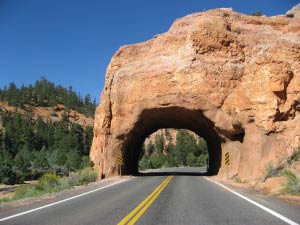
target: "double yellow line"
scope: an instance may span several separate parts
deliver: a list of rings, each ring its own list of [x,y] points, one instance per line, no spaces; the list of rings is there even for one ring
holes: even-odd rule
[[[148,196],[134,209],[125,217],[117,224],[120,225],[125,225],[125,224],[129,225],[133,225],[144,213],[151,205],[160,194],[165,188],[171,180],[174,177],[172,176],[168,176],[152,193]]]

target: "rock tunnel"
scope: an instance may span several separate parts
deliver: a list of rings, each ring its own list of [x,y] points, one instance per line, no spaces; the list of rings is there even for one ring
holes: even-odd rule
[[[94,135],[90,156],[96,170],[102,178],[118,175],[117,155],[121,153],[124,159],[124,173],[135,174],[138,168],[138,157],[144,138],[161,128],[177,128],[188,129],[206,139],[208,145],[210,173],[222,176],[227,169],[224,164],[224,153],[229,152],[232,160],[228,169],[230,177],[238,175],[249,180],[258,180],[270,161],[275,163],[283,157],[287,157],[296,146],[300,146],[300,103],[299,99],[300,93],[300,24],[299,18],[275,17],[256,17],[240,14],[229,9],[218,9],[192,14],[176,20],[167,32],[156,36],[145,42],[121,47],[112,58],[106,73],[104,90],[102,92],[100,102],[95,114]]]
[[[198,110],[191,110],[179,107],[168,107],[166,108],[159,108],[143,111],[138,121],[130,133],[126,142],[124,143],[122,151],[124,155],[124,171],[130,174],[136,174],[138,171],[138,159],[142,145],[146,137],[158,130],[164,128],[186,129],[192,131],[199,136],[203,137],[207,141],[209,156],[209,174],[217,174],[221,165],[221,140],[220,138],[213,129],[213,124]]]

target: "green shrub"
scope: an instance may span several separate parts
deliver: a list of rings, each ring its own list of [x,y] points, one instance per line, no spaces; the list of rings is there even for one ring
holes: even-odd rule
[[[273,177],[278,176],[280,171],[279,172],[278,168],[275,167],[272,162],[269,162],[266,167],[265,170],[264,175],[263,173],[262,181],[264,182],[269,178]]]
[[[81,181],[81,175],[80,177],[79,173],[73,172],[72,173],[71,172],[67,178],[68,178],[69,185],[71,186],[75,186],[80,185]]]
[[[243,183],[241,178],[237,175],[236,175],[232,177],[233,180],[238,183]]]
[[[98,176],[96,172],[91,168],[89,167],[87,167],[83,169],[79,172],[80,182],[82,184],[86,184],[91,182],[95,182]]]
[[[78,172],[74,172],[69,175],[70,176],[60,177],[54,174],[46,174],[40,178],[37,184],[25,185],[18,187],[13,197],[11,198],[6,198],[0,199],[0,203],[24,198],[37,197],[48,193],[55,192],[70,188],[77,185],[83,184],[87,184],[96,180],[98,176],[96,172],[91,168],[87,167]]]
[[[300,157],[300,148],[298,148],[300,147],[296,148],[291,156],[289,157],[287,161],[290,166],[293,162],[298,161],[299,161]]]
[[[207,163],[208,155],[206,154],[202,154],[198,157],[197,161],[197,165],[200,167],[205,166]]]
[[[3,203],[11,201],[10,200],[10,198],[5,197],[0,199],[0,204]]]
[[[59,179],[58,185],[60,190],[69,189],[73,186],[70,184],[69,177],[63,177]]]
[[[36,197],[41,195],[46,192],[42,190],[36,188],[36,185],[28,185],[26,186],[22,186],[18,187],[12,199],[15,200],[21,199],[23,198]]]
[[[296,195],[300,195],[300,178],[295,175],[292,171],[288,170],[284,170],[282,174],[286,177],[287,177],[287,181],[284,185],[283,191],[290,194]]]
[[[148,156],[144,154],[140,161],[139,162],[139,166],[140,170],[145,170],[149,168],[150,167],[149,164],[149,158]]]
[[[251,15],[254,16],[262,16],[263,15],[261,11],[254,11],[256,12],[252,12]]]
[[[36,186],[37,189],[51,191],[56,188],[58,187],[59,181],[59,177],[57,175],[53,174],[49,173],[51,174],[45,174],[45,175],[41,177]]]

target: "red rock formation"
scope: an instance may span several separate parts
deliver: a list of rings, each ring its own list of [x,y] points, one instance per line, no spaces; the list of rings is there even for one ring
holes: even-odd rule
[[[125,160],[124,170],[130,173],[136,172],[139,148],[145,137],[160,128],[182,128],[191,130],[207,140],[210,156],[211,172],[222,174],[224,166],[224,154],[229,150],[231,157],[230,174],[253,180],[259,177],[269,161],[277,161],[290,154],[296,146],[300,145],[300,21],[299,16],[287,17],[281,16],[268,18],[244,15],[227,9],[218,9],[192,14],[175,21],[169,31],[143,43],[121,47],[113,57],[107,69],[105,86],[101,98],[101,103],[97,109],[95,118],[94,138],[90,157],[95,162],[95,169],[104,177],[118,174],[116,157],[118,152],[122,150]]]

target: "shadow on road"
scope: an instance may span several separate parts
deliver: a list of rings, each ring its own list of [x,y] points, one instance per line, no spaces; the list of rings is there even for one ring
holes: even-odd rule
[[[134,175],[137,176],[142,176],[140,177],[149,176],[168,176],[172,175],[181,176],[212,176],[207,172],[195,172],[177,171],[159,171],[155,172],[140,172]]]

